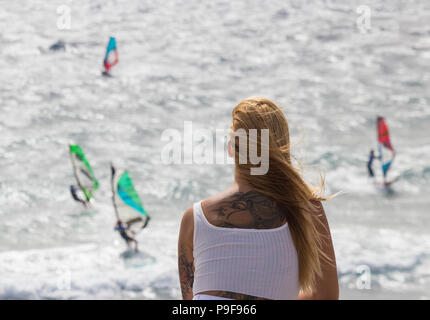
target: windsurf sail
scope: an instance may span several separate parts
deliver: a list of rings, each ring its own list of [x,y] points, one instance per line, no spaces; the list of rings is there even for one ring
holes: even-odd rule
[[[395,157],[395,151],[392,145],[389,133],[388,127],[384,118],[379,116],[377,119],[377,127],[378,147],[379,153],[382,166],[382,172],[385,177],[392,164]],[[388,150],[391,151],[391,158],[388,162],[384,160],[385,156],[384,154],[384,150]]]
[[[114,207],[116,216],[119,221],[128,226],[127,231],[132,233],[131,236],[135,236],[140,231],[147,226],[150,218],[141,201],[135,189],[132,181],[127,170],[118,170],[111,165],[111,175],[112,197]]]
[[[94,192],[99,188],[99,184],[91,167],[82,149],[79,145],[70,145],[70,154],[73,166],[73,171],[79,187],[84,194],[87,201],[92,200]]]
[[[105,72],[109,72],[109,71],[113,66],[117,64],[119,60],[118,55],[117,47],[116,45],[116,41],[114,37],[110,37],[107,47],[105,56],[104,61]]]

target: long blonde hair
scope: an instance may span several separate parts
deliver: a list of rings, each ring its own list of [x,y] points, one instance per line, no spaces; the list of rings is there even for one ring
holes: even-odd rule
[[[235,107],[232,113],[232,132],[243,128],[247,133],[249,150],[250,138],[249,129],[257,129],[258,134],[256,143],[257,149],[261,154],[261,148],[266,146],[261,146],[261,129],[269,129],[269,167],[267,173],[263,175],[251,175],[250,169],[255,166],[248,161],[244,164],[239,163],[239,144],[235,142],[235,162],[236,174],[255,190],[272,198],[278,203],[285,213],[294,244],[298,253],[299,269],[299,283],[302,290],[311,289],[315,287],[316,276],[322,276],[321,259],[330,260],[321,249],[323,238],[315,226],[322,223],[316,214],[319,201],[327,199],[319,195],[306,184],[298,170],[292,164],[290,154],[289,127],[286,119],[280,108],[273,102],[264,98],[254,97],[243,100]]]

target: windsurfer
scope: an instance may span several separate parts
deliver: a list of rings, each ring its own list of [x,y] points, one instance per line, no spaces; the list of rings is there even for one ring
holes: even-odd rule
[[[105,57],[103,63],[104,67],[104,71],[101,73],[105,76],[111,77],[110,70],[110,69],[118,63],[118,54],[116,45],[116,41],[114,37],[110,37],[108,45],[106,51]]]
[[[134,232],[128,228],[130,228],[130,224],[125,224],[118,220],[114,230],[119,232],[122,238],[125,240],[128,247],[131,248],[131,243],[134,243],[134,251],[138,252],[138,244],[136,240],[129,235],[129,233],[133,233]]]
[[[87,200],[83,200],[79,197],[78,192],[78,188],[76,186],[72,185],[70,187],[70,191],[72,196],[75,201],[80,202],[86,207],[88,206],[89,202]]]
[[[382,158],[380,156],[376,157],[373,149],[371,149],[369,154],[369,158],[367,164],[368,172],[370,177],[374,177],[373,164],[374,158],[378,159]]]

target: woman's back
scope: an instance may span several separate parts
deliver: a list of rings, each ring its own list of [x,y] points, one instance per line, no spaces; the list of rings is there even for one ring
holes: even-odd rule
[[[206,218],[211,224],[219,227],[251,229],[270,229],[279,227],[287,222],[284,214],[274,200],[249,188],[238,190],[232,187],[221,193],[202,202],[202,207]]]
[[[296,252],[285,217],[279,207],[273,199],[252,190],[244,192],[235,192],[233,187],[225,192],[202,202],[195,203],[193,207],[194,231],[193,237],[194,277],[193,294],[206,294],[234,298],[296,299],[299,291],[298,274],[298,261]]]
[[[259,97],[244,99],[233,109],[228,155],[234,158],[234,183],[230,188],[218,195],[196,204],[186,211],[182,219],[178,242],[178,261],[181,289],[184,299],[191,299],[203,294],[238,299],[264,298],[273,299],[297,299],[299,288],[302,292],[298,298],[338,298],[337,273],[333,247],[326,217],[320,201],[327,199],[316,190],[309,187],[291,161],[288,123],[281,109],[270,100]]]

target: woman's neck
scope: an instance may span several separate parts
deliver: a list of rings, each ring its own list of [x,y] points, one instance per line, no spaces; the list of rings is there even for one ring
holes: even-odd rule
[[[253,189],[249,184],[244,178],[240,176],[237,170],[235,170],[233,186],[236,190],[237,188],[237,192],[247,192],[253,190]]]

